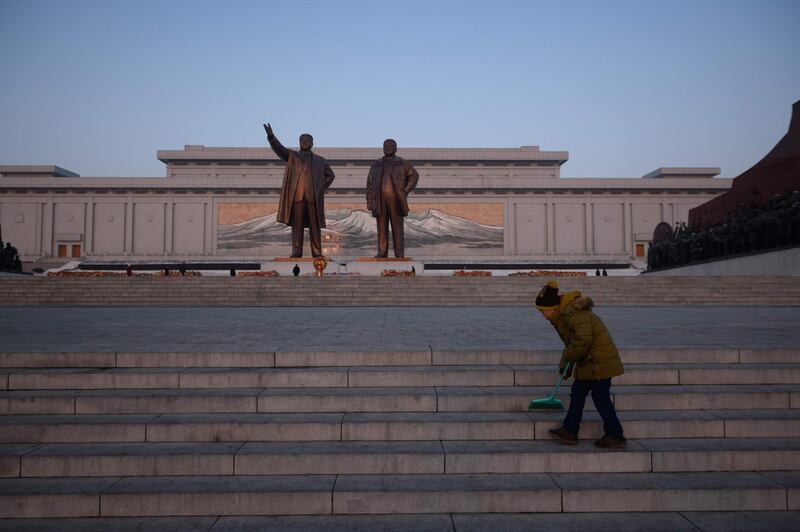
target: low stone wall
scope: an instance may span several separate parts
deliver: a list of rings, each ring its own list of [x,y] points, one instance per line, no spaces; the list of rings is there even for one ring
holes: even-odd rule
[[[754,254],[727,259],[712,261],[667,269],[662,271],[648,272],[647,275],[666,276],[756,276],[768,275],[789,276],[800,276],[800,246],[788,249]]]

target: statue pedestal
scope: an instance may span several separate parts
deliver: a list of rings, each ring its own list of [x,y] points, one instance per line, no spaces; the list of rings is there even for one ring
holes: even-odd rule
[[[296,263],[300,269],[300,275],[315,274],[313,263],[314,257],[307,257],[296,258],[288,257],[277,257],[261,264],[261,270],[266,271],[275,270],[282,276],[293,276],[292,271]]]
[[[424,264],[409,257],[396,258],[392,257],[383,258],[369,257],[360,257],[353,261],[348,262],[348,271],[355,272],[367,276],[380,276],[384,270],[410,271],[414,267],[416,275],[422,275],[424,272]]]
[[[417,275],[422,275],[424,271],[424,264],[409,257],[397,258],[390,257],[386,258],[365,257],[349,258],[328,257],[329,262],[324,274],[337,274],[355,273],[365,276],[380,276],[384,270],[410,271],[413,267]],[[314,274],[313,257],[292,258],[288,257],[278,257],[260,264],[263,271],[275,270],[282,276],[291,276],[295,263],[300,267],[300,275]]]

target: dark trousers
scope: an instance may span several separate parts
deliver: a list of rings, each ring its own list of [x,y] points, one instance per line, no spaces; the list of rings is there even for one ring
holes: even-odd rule
[[[317,257],[321,256],[321,231],[317,215],[315,203],[310,201],[293,201],[291,218],[292,234],[292,257],[302,257],[303,252],[304,230],[307,220],[309,228],[309,235],[311,251],[313,257]]]
[[[576,435],[578,434],[587,395],[591,392],[594,404],[603,421],[605,434],[616,438],[623,437],[623,429],[617,417],[615,409],[610,397],[611,378],[602,380],[575,380],[572,385],[570,396],[570,403],[568,411],[563,423],[564,428],[571,434]]]
[[[395,257],[404,257],[404,220],[400,208],[399,203],[393,195],[388,196],[382,195],[381,200],[382,204],[380,214],[377,218],[378,248],[378,257],[387,257],[388,253],[388,236],[389,224],[391,224],[394,251]]]

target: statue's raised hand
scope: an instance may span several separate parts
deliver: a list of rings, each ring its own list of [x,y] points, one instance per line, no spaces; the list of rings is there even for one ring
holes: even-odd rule
[[[265,130],[268,136],[274,136],[273,131],[270,124],[268,122],[267,124],[263,124]]]

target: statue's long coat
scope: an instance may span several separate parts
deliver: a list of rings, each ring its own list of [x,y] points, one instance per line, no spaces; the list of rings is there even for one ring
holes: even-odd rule
[[[269,143],[276,154],[287,163],[284,176],[277,215],[277,221],[291,226],[291,216],[294,197],[302,169],[302,160],[297,151],[285,148],[275,136],[268,136]],[[316,154],[312,154],[311,172],[314,189],[314,197],[318,222],[320,228],[326,227],[325,222],[324,193],[334,180],[335,176],[326,159]],[[303,226],[309,227],[307,219]]]
[[[407,196],[417,185],[419,178],[419,174],[410,162],[400,157],[394,156],[391,160],[390,172],[392,183],[402,216],[408,216],[409,210]],[[379,159],[372,163],[368,174],[366,190],[367,207],[374,217],[380,216],[382,207],[381,194],[381,183],[384,159]]]

